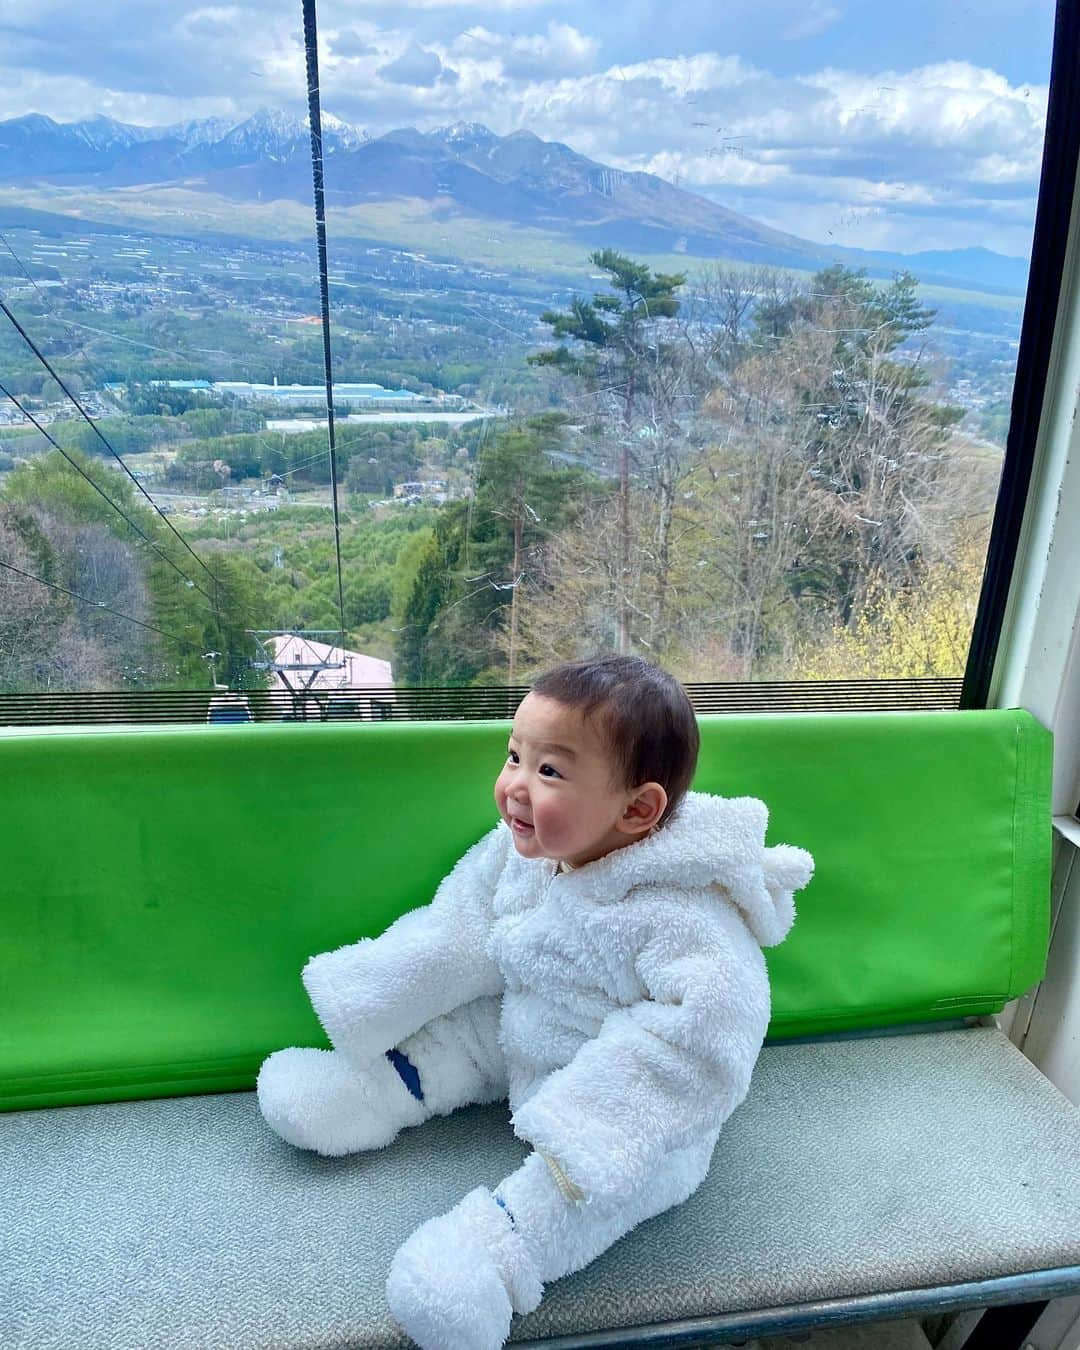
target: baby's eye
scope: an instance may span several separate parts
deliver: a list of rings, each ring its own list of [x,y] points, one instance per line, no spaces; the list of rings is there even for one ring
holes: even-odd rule
[[[517,751],[510,750],[508,753],[508,762],[515,765],[519,763],[519,757]]]
[[[545,763],[540,766],[539,773],[543,776],[560,778],[563,776],[552,765]]]

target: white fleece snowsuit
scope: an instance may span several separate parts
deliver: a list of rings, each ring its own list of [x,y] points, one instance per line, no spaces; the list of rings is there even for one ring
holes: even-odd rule
[[[666,826],[634,844],[564,874],[553,861],[522,859],[502,822],[469,851],[440,886],[431,904],[403,915],[380,936],[311,959],[303,973],[304,984],[335,1048],[360,1067],[396,1047],[418,1067],[426,1106],[441,1115],[465,1104],[509,1098],[514,1132],[536,1150],[494,1192],[477,1187],[448,1214],[422,1224],[395,1256],[386,1291],[392,1314],[425,1350],[494,1350],[506,1340],[512,1313],[537,1307],[544,1284],[582,1268],[637,1224],[685,1200],[703,1182],[721,1126],[746,1095],[771,1014],[763,947],[781,942],[794,920],[793,894],[812,876],[813,859],[799,847],[764,845],[768,811],[760,800],[689,793]]]

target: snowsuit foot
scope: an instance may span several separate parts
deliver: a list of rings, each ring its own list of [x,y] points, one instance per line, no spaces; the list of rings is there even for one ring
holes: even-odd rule
[[[425,1104],[413,1097],[389,1059],[384,1057],[363,1070],[354,1069],[337,1052],[305,1047],[291,1047],[271,1054],[261,1067],[257,1083],[257,1096],[260,1109],[269,1127],[289,1143],[330,1157],[385,1147],[395,1139],[402,1128],[420,1123],[431,1115]]]
[[[417,1229],[395,1254],[386,1284],[387,1301],[394,1319],[423,1350],[499,1350],[508,1336],[513,1313],[530,1311],[540,1303],[542,1287],[528,1250],[508,1216],[485,1187],[473,1189],[447,1214],[428,1220]]]
[[[513,1313],[527,1313],[539,1306],[545,1285],[586,1266],[638,1224],[688,1199],[706,1174],[716,1136],[669,1154],[644,1189],[623,1206],[611,1207],[567,1198],[542,1155],[534,1152],[493,1190],[477,1187],[447,1213],[422,1223],[396,1252],[387,1281],[386,1296],[393,1317],[422,1350],[498,1350],[508,1338]],[[477,1100],[488,1100],[506,1080],[505,1062],[497,1037],[499,999],[481,999],[427,1025],[399,1047],[419,1067],[426,1105],[430,1084],[442,1114]],[[472,1064],[471,1077],[462,1077],[467,1064]]]
[[[447,1114],[466,1104],[493,1102],[507,1097],[506,1067],[497,1040],[500,999],[496,997],[476,1000],[431,1021],[396,1047],[418,1073],[422,1100],[414,1097],[392,1062],[384,1055],[362,1068],[355,1067],[339,1051],[295,1046],[271,1054],[260,1069],[257,1085],[258,1103],[268,1125],[289,1143],[330,1157],[386,1147],[404,1127],[416,1126],[433,1115]]]
[[[682,1202],[699,1186],[713,1149],[698,1144],[671,1154],[649,1190],[635,1197],[631,1205],[609,1210],[566,1200],[541,1156],[534,1153],[492,1192],[479,1186],[447,1213],[424,1223],[398,1248],[387,1279],[386,1298],[394,1319],[422,1350],[499,1350],[509,1335],[513,1313],[529,1313],[541,1304],[544,1285],[581,1269],[642,1222]]]

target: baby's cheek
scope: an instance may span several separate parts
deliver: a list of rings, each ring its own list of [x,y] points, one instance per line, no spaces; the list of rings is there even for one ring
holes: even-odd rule
[[[547,846],[554,847],[564,842],[573,831],[573,819],[567,812],[556,806],[545,810],[534,810],[534,825]]]

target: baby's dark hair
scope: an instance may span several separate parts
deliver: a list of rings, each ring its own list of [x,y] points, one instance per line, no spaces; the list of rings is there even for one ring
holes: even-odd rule
[[[563,705],[580,709],[584,717],[597,716],[602,734],[612,754],[618,775],[627,789],[652,780],[663,785],[669,801],[657,825],[663,825],[675,811],[689,787],[696,768],[700,739],[695,715],[684,687],[670,674],[638,657],[609,655],[562,664],[541,675],[532,685],[532,691]]]

